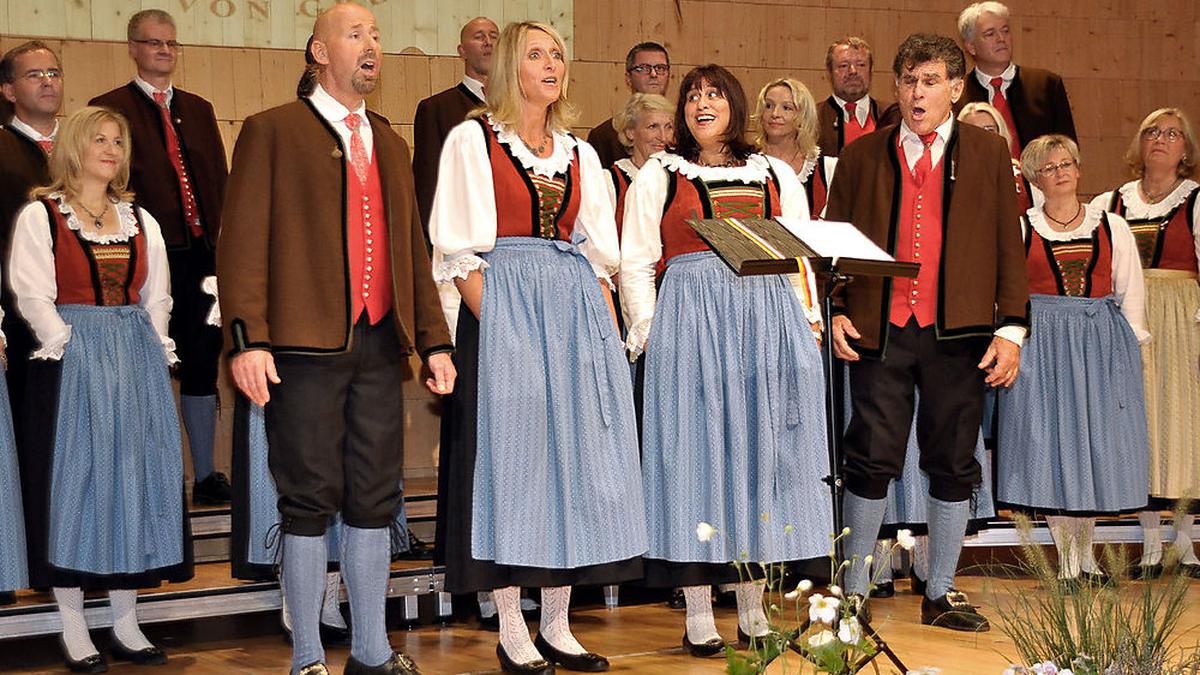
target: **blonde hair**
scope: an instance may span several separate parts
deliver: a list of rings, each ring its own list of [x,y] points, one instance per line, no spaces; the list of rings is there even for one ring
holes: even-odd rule
[[[1038,170],[1052,152],[1057,149],[1066,150],[1071,156],[1078,168],[1082,166],[1081,160],[1077,144],[1067,136],[1059,134],[1051,134],[1038,137],[1029,143],[1021,154],[1020,163],[1023,176],[1032,183],[1035,181]]]
[[[1001,114],[995,107],[988,103],[984,102],[973,102],[965,105],[956,117],[959,122],[965,122],[965,118],[973,114],[982,113],[986,114],[992,118],[997,127],[997,133],[1004,138],[1006,145],[1011,146],[1012,142],[1011,132]]]
[[[117,124],[120,136],[124,141],[124,153],[120,160],[117,174],[107,186],[107,195],[115,201],[132,201],[135,195],[127,189],[130,173],[132,150],[129,125],[124,117],[112,109],[88,105],[66,117],[60,125],[48,164],[51,181],[49,185],[34,188],[30,193],[30,199],[34,200],[61,191],[68,200],[77,197],[81,189],[82,169],[82,156],[103,123],[111,121]]]
[[[810,156],[817,145],[817,131],[818,125],[815,101],[807,87],[797,80],[785,77],[770,81],[759,91],[752,119],[757,125],[754,141],[755,146],[760,150],[765,147],[766,139],[762,116],[767,92],[773,88],[783,86],[789,90],[797,109],[796,123],[797,141],[804,157]]]
[[[1184,136],[1185,146],[1184,154],[1177,168],[1177,178],[1189,178],[1196,172],[1196,163],[1197,141],[1188,117],[1181,109],[1173,107],[1165,107],[1156,110],[1151,113],[1143,120],[1133,138],[1124,158],[1134,178],[1141,179],[1145,174],[1145,165],[1141,155],[1141,148],[1140,143],[1142,132],[1154,126],[1164,117],[1175,117],[1178,121]]]
[[[513,128],[520,122],[523,97],[520,85],[520,66],[523,61],[530,31],[541,31],[551,38],[563,55],[564,71],[560,97],[548,107],[546,125],[548,131],[568,131],[578,117],[576,107],[568,100],[568,91],[570,68],[563,39],[553,27],[542,22],[527,21],[509,23],[503,30],[493,53],[494,61],[487,88],[485,107],[472,111],[471,118],[490,113],[494,121]]]
[[[674,119],[675,111],[675,106],[663,96],[656,94],[634,93],[627,101],[624,107],[613,117],[612,124],[623,147],[629,149],[633,148],[633,141],[628,139],[625,133],[627,129],[635,127],[641,115],[646,112],[655,111],[664,113]]]

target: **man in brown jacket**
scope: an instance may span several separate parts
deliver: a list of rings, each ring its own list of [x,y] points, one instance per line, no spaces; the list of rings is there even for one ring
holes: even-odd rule
[[[922,469],[928,476],[929,579],[922,605],[922,622],[962,630],[986,630],[989,624],[952,585],[969,512],[969,501],[981,479],[981,468],[972,456],[981,421],[985,385],[1010,386],[1017,376],[1021,343],[1027,331],[1028,289],[1010,163],[1003,141],[994,134],[954,121],[951,102],[962,93],[965,58],[953,39],[916,33],[903,41],[893,64],[902,122],[867,135],[843,149],[826,211],[830,220],[848,221],[899,260],[922,264],[917,279],[857,278],[838,299],[831,323],[835,355],[850,362],[851,418],[845,437],[847,558],[853,561],[845,585],[860,608],[868,587],[866,557],[871,553],[883,518],[889,482],[901,476],[914,410],[915,389],[920,388],[920,407],[915,411]]]
[[[881,111],[878,101],[869,95],[873,69],[873,56],[870,45],[861,37],[848,36],[837,40],[828,47],[826,57],[826,68],[832,91],[830,98],[817,102],[818,126],[818,141],[822,154],[828,157],[837,157],[844,146],[870,132],[898,121],[898,109],[892,106]]]
[[[192,499],[196,505],[226,504],[231,500],[228,477],[215,470],[213,452],[217,405],[217,381],[221,342],[220,329],[206,321],[216,300],[211,278],[215,273],[214,252],[221,224],[220,213],[227,175],[226,155],[211,102],[172,85],[179,49],[173,17],[165,11],[154,9],[135,12],[127,23],[128,51],[138,70],[132,82],[92,99],[89,104],[109,107],[123,114],[130,123],[132,155],[129,185],[139,203],[159,221],[168,251],[173,302],[169,332],[181,361],[175,373],[180,382],[180,404],[193,466],[194,481]]]
[[[339,4],[319,15],[310,52],[320,72],[312,95],[247,118],[235,148],[217,260],[223,323],[232,348],[231,371],[241,393],[265,409],[270,468],[279,495],[285,592],[293,623],[293,673],[326,673],[318,626],[326,568],[325,531],[339,511],[345,525],[341,562],[353,616],[351,655],[345,673],[416,673],[415,663],[388,645],[384,611],[389,572],[389,528],[402,504],[403,422],[402,379],[407,353],[419,352],[433,375],[425,384],[437,394],[450,393],[454,383],[448,331],[439,306],[417,210],[408,148],[383,117],[365,110],[364,98],[376,88],[383,55],[373,13],[357,4]]]

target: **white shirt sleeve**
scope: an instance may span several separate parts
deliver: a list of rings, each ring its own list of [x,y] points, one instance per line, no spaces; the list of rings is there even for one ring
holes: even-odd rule
[[[1194,248],[1197,261],[1200,261],[1200,198],[1198,198],[1193,209],[1192,219],[1193,225]],[[1200,322],[1200,308],[1198,308],[1197,313],[1195,317],[1196,321]]]
[[[30,356],[35,359],[60,360],[71,335],[71,326],[65,323],[57,311],[55,300],[57,296],[55,265],[52,249],[51,226],[44,205],[40,202],[33,202],[20,209],[14,224],[9,261],[9,279],[18,310],[29,326],[40,346]]]
[[[173,302],[171,294],[169,270],[164,242],[159,224],[145,209],[138,209],[147,250],[147,277],[139,292],[140,304],[147,312],[163,347],[169,366],[179,362],[174,341],[169,337],[168,329]]]
[[[791,167],[777,159],[767,156],[768,161],[779,180],[781,213],[784,217],[810,220],[810,209],[804,187]],[[822,322],[821,311],[815,276],[806,260],[803,273],[789,274],[788,279],[803,307],[805,315],[810,324],[818,324]]]
[[[644,350],[654,315],[656,299],[655,277],[656,265],[662,256],[661,223],[668,184],[668,174],[657,158],[650,158],[639,171],[626,192],[621,239],[620,263],[621,304],[628,332],[626,347],[635,356]]]
[[[478,121],[472,119],[459,124],[448,134],[440,156],[438,179],[429,220],[429,234],[433,251],[433,274],[436,282],[451,284],[455,278],[466,278],[469,272],[487,266],[478,253],[491,251],[495,247],[497,219],[494,189],[484,132]]]
[[[591,264],[596,276],[612,287],[611,276],[618,272],[620,261],[620,242],[618,238],[614,216],[615,196],[610,200],[611,185],[594,149],[580,139],[577,146],[579,160],[580,188],[581,201],[574,228],[581,231],[587,239],[580,246],[580,251]]]
[[[1122,314],[1131,326],[1140,344],[1150,342],[1151,336],[1145,324],[1144,305],[1145,295],[1143,274],[1135,237],[1124,219],[1112,213],[1107,214],[1112,234],[1112,268],[1113,290],[1118,300]]]

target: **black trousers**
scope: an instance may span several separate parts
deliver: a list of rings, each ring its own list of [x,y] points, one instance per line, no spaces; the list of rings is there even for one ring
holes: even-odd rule
[[[216,298],[202,291],[201,284],[205,277],[215,274],[215,254],[203,238],[192,238],[190,247],[170,250],[167,254],[170,271],[173,306],[168,329],[169,336],[175,341],[177,354],[181,360],[174,374],[180,381],[180,393],[186,396],[208,396],[217,394],[218,365],[222,345],[221,328],[207,324],[206,320]]]
[[[901,477],[914,410],[914,392],[920,390],[920,406],[915,411],[917,422],[916,433],[920,456],[920,467],[929,476],[931,497],[950,502],[968,500],[981,481],[981,468],[973,456],[982,418],[985,372],[977,368],[991,337],[970,337],[938,341],[934,327],[920,328],[913,319],[903,329],[889,324],[887,348],[883,359],[864,358],[850,364],[851,412],[844,443],[846,484],[848,491],[867,499],[885,499],[890,481]]]
[[[338,511],[347,525],[367,529],[389,527],[402,504],[403,446],[403,413],[402,386],[404,358],[391,313],[374,325],[369,325],[365,311],[353,329],[352,348],[347,353],[324,356],[279,354],[274,357],[281,383],[270,385],[270,400],[265,409],[269,467],[278,492],[282,532],[305,536],[321,536]]]

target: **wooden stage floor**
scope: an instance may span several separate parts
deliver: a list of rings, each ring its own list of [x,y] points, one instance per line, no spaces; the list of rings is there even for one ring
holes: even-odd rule
[[[255,615],[147,626],[148,635],[167,650],[171,661],[164,667],[149,669],[112,663],[112,673],[286,673],[290,654],[276,627],[277,613],[261,613]],[[684,655],[680,647],[684,612],[657,603],[622,607],[611,611],[597,605],[576,609],[571,617],[575,632],[585,646],[609,656],[614,673],[677,674],[715,674],[724,672],[722,659],[700,660]],[[998,675],[1016,655],[1010,642],[996,626],[991,632],[973,636],[919,625],[919,598],[907,592],[907,582],[898,582],[896,598],[873,601],[877,628],[909,668],[938,667],[944,675]],[[445,627],[426,626],[410,631],[392,631],[392,645],[410,652],[426,675],[499,672],[495,654],[496,634],[477,628],[473,622]],[[24,673],[65,672],[53,637],[0,642],[0,671]],[[983,577],[959,577],[959,584],[994,622],[999,618],[993,607],[1011,593],[1038,592],[1037,584],[1030,580],[1004,581]],[[1200,638],[1200,582],[1189,589],[1188,610],[1181,622],[1183,644],[1195,644]],[[718,628],[728,640],[736,636],[736,613],[730,609],[717,609]],[[328,654],[333,673],[339,672],[348,655],[348,648],[331,648]],[[93,635],[102,651],[109,640],[105,630]],[[892,674],[896,669],[880,660],[880,672]]]

